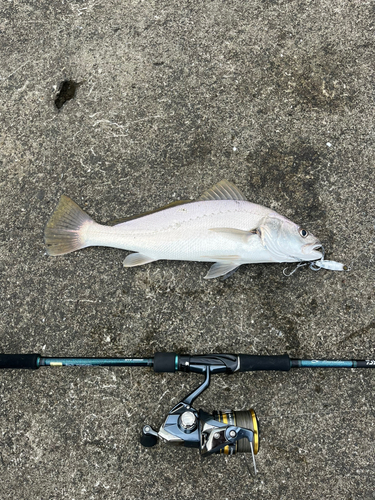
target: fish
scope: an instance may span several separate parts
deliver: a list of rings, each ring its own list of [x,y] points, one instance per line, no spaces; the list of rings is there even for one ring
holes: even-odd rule
[[[67,195],[62,195],[56,208],[45,227],[44,237],[47,253],[52,256],[63,255],[86,247],[99,246],[118,248],[132,252],[124,260],[124,267],[138,266],[161,260],[196,261],[213,263],[205,277],[210,280],[221,276],[226,277],[232,274],[243,264],[299,262],[309,262],[323,260],[322,245],[319,239],[302,227],[271,209],[248,201],[234,184],[226,180],[222,180],[195,200],[178,201],[154,211],[131,217],[116,220],[110,225],[98,224],[72,200]]]

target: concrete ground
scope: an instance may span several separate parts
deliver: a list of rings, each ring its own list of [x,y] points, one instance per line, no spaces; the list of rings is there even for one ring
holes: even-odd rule
[[[241,352],[251,354],[281,354],[309,358],[374,358],[375,320],[374,295],[374,155],[375,13],[373,1],[359,0],[141,1],[44,1],[2,2],[0,13],[0,158],[0,267],[1,271],[0,350],[5,353],[38,352],[48,356],[152,356],[154,352],[175,350],[181,353]],[[287,373],[263,372],[216,377],[195,405],[206,410],[255,408],[262,431],[256,479],[249,474],[245,456],[200,458],[197,451],[160,445],[148,450],[139,445],[139,433],[145,421],[157,428],[172,405],[198,384],[200,376],[184,374],[156,374],[149,369],[43,369],[33,372],[8,370],[0,373],[0,444],[0,499],[188,499],[374,499],[375,372],[370,370],[298,370]],[[203,280],[209,264],[161,261],[137,268],[123,269],[124,250],[93,248],[56,258],[46,256],[42,231],[61,193],[71,196],[99,222],[152,209],[177,199],[193,199],[224,177],[235,183],[250,200],[274,208],[320,237],[329,258],[352,265],[350,273],[314,272],[304,267],[286,278],[283,264],[244,266],[228,280]],[[58,110],[54,103],[60,84],[67,78],[80,83],[75,96]]]

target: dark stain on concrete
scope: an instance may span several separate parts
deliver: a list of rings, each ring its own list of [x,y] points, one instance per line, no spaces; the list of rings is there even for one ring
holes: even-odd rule
[[[213,147],[211,132],[209,129],[198,128],[187,134],[183,141],[183,146],[177,150],[174,143],[166,143],[161,153],[165,169],[170,170],[171,175],[175,175],[176,170],[181,170],[193,165],[200,165],[204,163],[206,159],[210,157]]]
[[[83,82],[78,83],[72,80],[64,80],[60,85],[59,91],[55,99],[55,106],[59,111],[65,103],[75,97],[77,89]]]
[[[274,52],[269,54],[269,64],[267,72],[276,86],[276,91],[283,100],[287,99],[295,106],[300,107],[305,110],[316,109],[323,109],[329,112],[344,112],[348,109],[355,107],[355,94],[352,88],[352,81],[355,76],[355,70],[357,62],[352,60],[350,53],[341,54],[330,43],[317,47],[313,53],[306,54],[299,45],[298,36],[291,39],[286,36],[281,36]],[[292,51],[290,43],[294,43],[295,47]],[[286,53],[281,57],[284,49]]]
[[[291,145],[280,143],[263,143],[255,150],[249,153],[246,159],[250,166],[249,173],[251,184],[259,194],[272,200],[285,204],[285,200],[299,218],[301,225],[305,221],[317,220],[321,222],[325,220],[325,212],[319,199],[318,175],[317,171],[325,161],[325,154],[315,149],[307,143],[302,140]]]

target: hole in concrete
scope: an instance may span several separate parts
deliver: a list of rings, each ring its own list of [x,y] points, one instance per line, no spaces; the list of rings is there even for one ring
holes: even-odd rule
[[[60,85],[59,91],[56,97],[55,102],[57,109],[61,109],[62,106],[68,101],[74,98],[76,93],[77,88],[84,82],[77,83],[72,80],[64,80]]]

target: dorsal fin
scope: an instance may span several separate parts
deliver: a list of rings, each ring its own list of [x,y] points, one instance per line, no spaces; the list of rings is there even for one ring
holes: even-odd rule
[[[136,215],[126,217],[117,219],[110,221],[107,222],[107,225],[112,226],[143,217],[172,207],[185,204],[190,203],[193,201],[191,200],[178,200],[160,208],[149,211]]]
[[[246,201],[246,199],[237,187],[232,183],[226,180],[222,180],[207,191],[202,194],[196,201],[226,200],[239,200]]]

